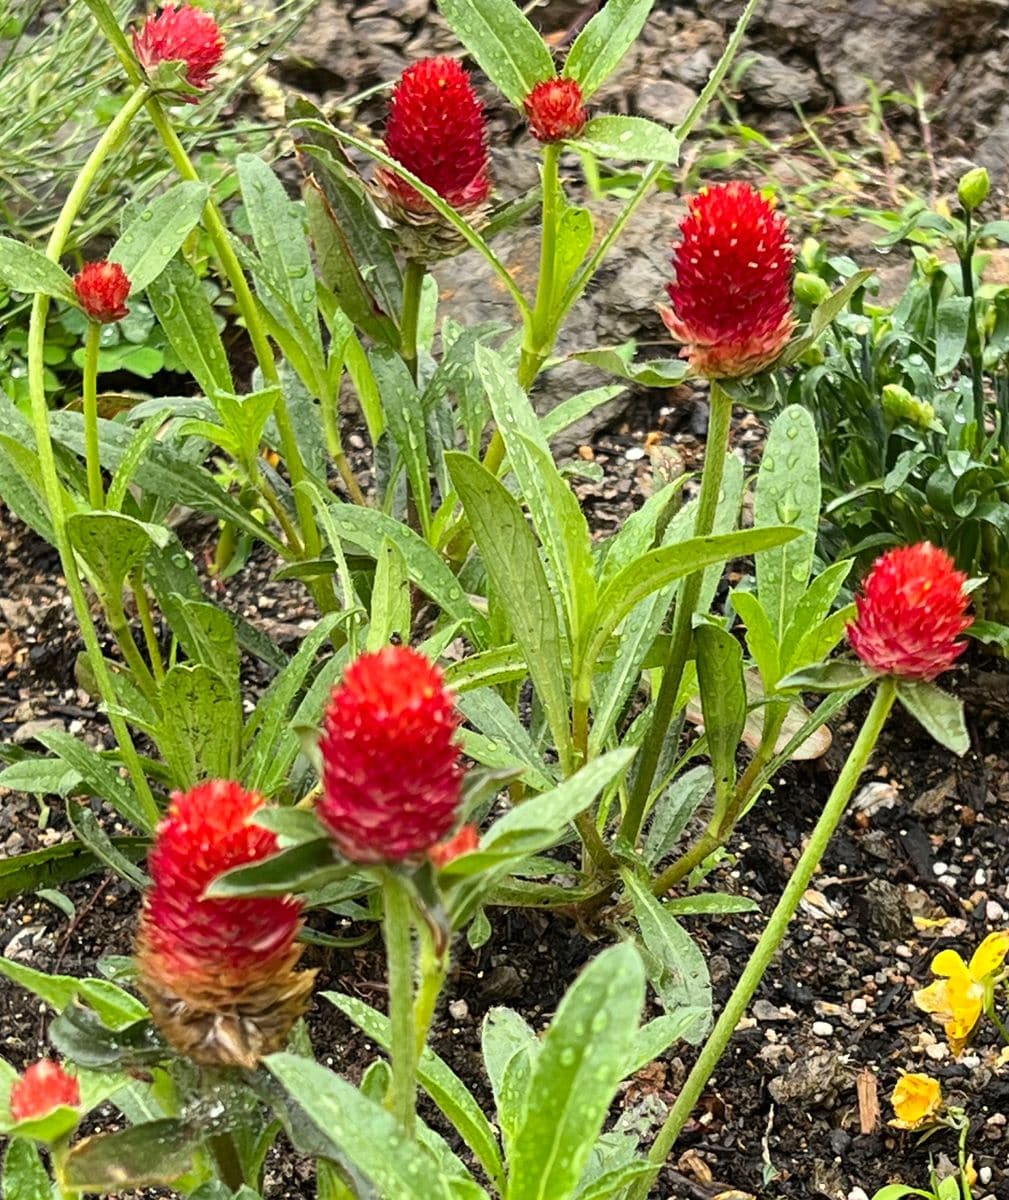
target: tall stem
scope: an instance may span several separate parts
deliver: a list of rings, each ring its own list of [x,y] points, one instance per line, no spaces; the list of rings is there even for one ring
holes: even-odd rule
[[[692,620],[700,592],[704,572],[699,570],[682,581],[676,601],[669,653],[662,675],[661,685],[654,703],[652,719],[638,758],[636,774],[620,828],[620,838],[629,848],[635,845],[644,819],[648,800],[687,661],[692,634]],[[693,536],[700,537],[709,535],[713,528],[723,476],[731,426],[732,400],[716,381],[711,380],[709,428]]]
[[[102,325],[90,320],[86,335],[82,390],[85,443],[85,454],[89,499],[92,509],[102,509],[106,505],[101,473],[97,404],[97,371]]]
[[[862,728],[805,848],[738,982],[700,1053],[648,1156],[657,1173],[675,1143],[730,1041],[782,940],[787,928],[844,813],[855,786],[868,762],[896,697],[896,684],[893,678],[882,679]],[[645,1200],[654,1175],[635,1182],[628,1194],[628,1200]]]
[[[414,259],[407,259],[403,281],[403,306],[401,316],[401,356],[409,369],[414,382],[417,382],[417,342],[419,313],[424,281],[427,272],[424,264]]]
[[[983,384],[983,357],[977,322],[977,309],[973,273],[973,254],[975,246],[975,238],[972,231],[972,212],[965,208],[964,219],[965,223],[964,244],[960,259],[963,291],[970,304],[968,315],[967,349],[971,364],[971,379],[975,426],[975,452],[981,454],[985,440],[985,404]]]
[[[44,382],[45,325],[50,303],[48,296],[37,292],[32,303],[28,340],[28,377],[31,417],[43,488],[67,588],[101,698],[109,712],[109,721],[140,805],[151,829],[157,824],[159,812],[125,722],[115,711],[116,694],[101,648],[67,530],[63,499],[49,426],[49,415]],[[140,85],[131,95],[94,147],[69,193],[52,231],[46,251],[47,257],[54,262],[59,261],[74,221],[104,161],[124,140],[131,122],[148,98],[148,86]]]
[[[383,929],[386,949],[391,1033],[392,1088],[391,1105],[393,1113],[412,1137],[415,1129],[417,1077],[417,1053],[413,998],[413,957],[411,933],[412,902],[408,889],[400,877],[390,870],[385,875],[383,886],[384,908]]]

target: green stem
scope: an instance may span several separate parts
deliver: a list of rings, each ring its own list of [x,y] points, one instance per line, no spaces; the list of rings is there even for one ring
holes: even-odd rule
[[[144,660],[137,645],[118,597],[114,599],[105,597],[104,604],[110,630],[113,634],[121,650],[125,663],[133,675],[136,684],[152,703],[157,703],[158,691],[153,675]]]
[[[159,683],[164,679],[165,671],[148,599],[141,571],[137,570],[131,578],[131,584],[143,632],[145,644],[155,680]]]
[[[413,957],[411,933],[412,903],[406,883],[390,869],[385,873],[383,884],[384,908],[383,930],[386,948],[391,1032],[391,1056],[392,1074],[391,1107],[393,1112],[412,1138],[415,1126],[417,1078],[417,1054],[413,999]]]
[[[240,1191],[246,1184],[245,1176],[233,1137],[230,1133],[219,1133],[209,1137],[208,1141],[221,1181],[233,1192]]]
[[[50,301],[48,296],[37,292],[32,303],[28,340],[28,378],[31,416],[43,489],[66,584],[101,698],[109,713],[109,721],[140,805],[152,830],[157,823],[160,814],[124,720],[112,711],[116,704],[116,695],[108,668],[105,662],[67,530],[62,491],[49,426],[49,415],[44,382],[45,327]],[[76,180],[56,221],[46,249],[47,258],[58,263],[74,221],[105,159],[116,150],[125,138],[133,118],[147,100],[148,87],[142,84],[128,99],[93,149]]]
[[[85,454],[89,499],[92,509],[102,509],[106,506],[101,471],[97,403],[97,371],[102,325],[96,321],[89,321],[85,342],[85,351],[82,388],[85,443]]]
[[[436,1007],[447,973],[449,962],[448,950],[439,956],[430,932],[425,923],[421,922],[419,928],[420,945],[419,984],[414,1001],[413,1012],[415,1051],[418,1060],[424,1049]]]
[[[427,271],[424,264],[414,259],[407,259],[403,280],[403,305],[400,324],[401,334],[401,356],[416,383],[417,377],[417,342],[419,313],[424,281]]]
[[[892,677],[881,681],[869,712],[806,846],[738,982],[701,1051],[648,1156],[654,1167],[653,1174],[636,1182],[628,1192],[628,1200],[645,1200],[651,1183],[668,1156],[730,1041],[782,940],[787,928],[844,813],[853,791],[872,753],[896,697],[896,682]]]
[[[698,571],[683,580],[676,600],[669,653],[664,669],[650,724],[638,757],[636,773],[620,828],[620,839],[629,847],[635,846],[644,819],[653,781],[674,710],[688,656],[692,635],[692,622],[703,578],[703,571]],[[732,400],[715,380],[711,380],[709,427],[693,537],[705,537],[712,531],[720,493],[731,426]]]
[[[964,218],[965,224],[964,244],[960,259],[963,292],[970,302],[968,316],[967,349],[971,364],[971,380],[975,427],[975,453],[980,454],[983,450],[985,439],[985,401],[983,385],[983,357],[977,321],[977,309],[973,273],[973,257],[975,241],[972,231],[972,214],[970,210],[965,210]]]

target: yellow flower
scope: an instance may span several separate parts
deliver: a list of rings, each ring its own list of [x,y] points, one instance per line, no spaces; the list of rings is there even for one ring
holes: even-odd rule
[[[913,993],[915,1002],[920,1009],[942,1020],[951,1049],[956,1055],[961,1052],[983,1012],[988,998],[993,975],[1000,970],[1009,952],[1009,930],[988,934],[967,965],[957,951],[949,949],[940,952],[931,963],[932,972],[940,978],[934,983]]]
[[[898,1081],[890,1098],[896,1117],[888,1123],[892,1126],[904,1130],[916,1130],[933,1122],[943,1105],[943,1099],[939,1082],[924,1074],[904,1073]]]

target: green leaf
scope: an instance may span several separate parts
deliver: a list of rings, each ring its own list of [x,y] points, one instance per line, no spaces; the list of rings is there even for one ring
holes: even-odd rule
[[[970,748],[970,739],[965,724],[962,700],[943,691],[935,684],[922,681],[899,679],[897,687],[898,697],[905,708],[938,743],[959,756],[963,756]]]
[[[842,691],[852,688],[859,688],[874,677],[874,672],[859,663],[836,661],[811,665],[793,672],[778,681],[778,691],[793,689],[820,692],[829,692]]]
[[[171,1183],[189,1171],[202,1133],[198,1126],[171,1118],[139,1125],[116,1133],[93,1135],[74,1145],[64,1159],[64,1179],[67,1187],[81,1191],[107,1193]]]
[[[219,391],[233,394],[235,390],[225,350],[219,334],[212,309],[201,282],[188,262],[175,257],[147,287],[147,297],[173,350],[205,394],[212,399]]]
[[[424,1047],[418,1065],[418,1078],[421,1085],[473,1153],[496,1187],[501,1191],[504,1183],[504,1171],[497,1139],[491,1126],[471,1092],[449,1066],[429,1048]],[[334,1005],[361,1029],[369,1039],[388,1053],[391,1045],[391,1026],[388,1017],[354,997],[332,992],[323,992],[322,997]]]
[[[720,810],[728,801],[736,779],[736,757],[747,714],[747,697],[743,674],[742,648],[736,638],[719,626],[705,623],[695,629],[696,660],[707,748],[714,773],[716,807]]]
[[[0,1120],[0,1131],[13,1138],[28,1138],[41,1143],[52,1144],[67,1139],[79,1123],[81,1114],[75,1106],[61,1105],[42,1116],[11,1123],[7,1125]]]
[[[0,859],[0,902],[34,891],[40,887],[68,882],[102,869],[104,863],[89,849],[76,840],[54,844],[43,849]],[[112,840],[112,847],[132,861],[143,859],[149,844],[146,838],[118,838]]]
[[[237,690],[239,686],[239,650],[235,626],[231,617],[227,612],[207,601],[174,596],[170,610],[165,612],[173,632],[192,661],[212,669]]]
[[[564,77],[576,80],[581,87],[583,95],[587,100],[612,74],[642,29],[654,4],[654,0],[609,0],[582,29],[568,53],[563,72]]]
[[[81,784],[82,778],[79,773],[59,759],[39,758],[26,758],[0,771],[0,788],[33,794],[38,796],[57,795],[63,799]]]
[[[506,1147],[510,1147],[516,1134],[524,1122],[529,1098],[528,1087],[533,1067],[541,1048],[540,1040],[522,1016],[509,1008],[495,1007],[488,1011],[482,1024],[482,1046],[485,1069],[490,1080],[497,1111],[497,1116]]]
[[[431,489],[424,410],[417,387],[405,363],[398,353],[388,349],[378,349],[369,355],[373,373],[381,394],[388,427],[405,465],[410,487],[421,522],[421,530],[426,537],[430,527],[431,513]]]
[[[131,283],[131,296],[145,290],[174,257],[191,231],[199,222],[209,194],[208,185],[194,181],[184,181],[175,184],[142,208],[130,221],[108,254],[108,259],[121,265]]]
[[[568,704],[561,649],[561,631],[555,601],[546,577],[535,540],[518,503],[495,477],[474,458],[458,452],[449,452],[444,456],[489,576],[525,656],[531,678],[545,710],[553,738],[563,758],[569,741]]]
[[[843,286],[819,304],[812,314],[806,331],[802,336],[792,340],[777,361],[776,366],[781,367],[793,363],[812,346],[847,306],[855,292],[861,288],[874,273],[870,268],[856,272],[846,280]]]
[[[795,605],[782,638],[783,660],[781,664],[782,670],[788,671],[803,664],[803,660],[797,657],[806,638],[826,621],[831,608],[852,567],[853,559],[845,559],[830,566],[814,579]]]
[[[375,652],[397,637],[404,643],[409,643],[412,617],[409,577],[403,555],[391,540],[386,539],[377,558],[366,650]]]
[[[506,756],[493,764],[501,767],[516,764],[521,768],[526,782],[537,790],[546,791],[553,785],[540,756],[526,727],[498,691],[491,687],[486,687],[457,696],[456,704],[469,723],[494,744],[495,748],[503,748]],[[522,676],[526,672],[523,663]]]
[[[91,571],[103,595],[117,607],[121,606],[120,594],[127,575],[143,563],[152,546],[164,549],[172,536],[163,526],[142,522],[124,514],[108,511],[94,511],[70,514],[66,523],[70,542]]]
[[[685,915],[720,914],[729,914],[759,911],[759,905],[749,898],[729,893],[701,893],[664,901],[663,906],[666,912],[676,916]]]
[[[693,940],[634,872],[627,870],[621,873],[633,904],[645,956],[645,964],[649,979],[667,1013],[676,1013],[679,1008],[701,1009],[706,1018],[688,1034],[681,1035],[689,1041],[699,1041],[709,1023],[712,1005],[711,986],[706,963],[703,955]]]
[[[149,1016],[147,1009],[139,1000],[109,981],[98,979],[81,979],[70,976],[50,975],[0,956],[0,973],[38,997],[57,1012],[61,1012],[77,997],[81,997],[111,1030],[120,1030]]]
[[[207,897],[222,898],[299,894],[350,875],[356,869],[336,858],[331,839],[325,837],[295,845],[250,866],[235,868],[218,877],[206,890]]]
[[[592,244],[594,230],[592,216],[588,209],[565,204],[558,224],[554,276],[554,295],[563,296]]]
[[[133,435],[126,452],[122,458],[110,484],[106,501],[108,509],[114,512],[121,512],[128,493],[128,489],[148,451],[159,435],[170,411],[168,408],[150,415]]]
[[[751,656],[758,668],[764,688],[768,693],[774,690],[781,673],[778,644],[765,609],[754,592],[738,590],[731,591],[731,603],[745,626],[746,643]],[[783,643],[790,645],[787,635]]]
[[[676,776],[654,804],[651,822],[644,846],[644,860],[653,869],[674,848],[694,813],[713,788],[714,780],[711,768],[707,765],[700,765]]]
[[[231,779],[238,762],[241,741],[242,719],[239,695],[216,671],[200,663],[175,664],[168,672],[158,688],[162,717],[157,733],[158,744],[178,787],[187,789],[204,779]]]
[[[935,318],[936,324],[935,375],[943,379],[955,370],[964,354],[967,342],[972,302],[967,296],[948,296],[940,300],[936,306]]]
[[[613,1168],[597,1178],[582,1191],[578,1192],[578,1200],[612,1200],[616,1197],[626,1195],[625,1190],[628,1185],[655,1172],[655,1167],[648,1162],[638,1161]]]
[[[144,872],[136,867],[130,856],[120,849],[104,830],[90,807],[70,800],[66,807],[68,821],[74,833],[93,855],[122,878],[142,890],[151,882]]]
[[[681,1040],[696,1042],[710,1020],[710,1008],[700,1007],[680,1007],[673,1013],[663,1014],[646,1023],[637,1031],[631,1055],[625,1069],[625,1077],[633,1074],[656,1060],[671,1046]]]
[[[667,359],[651,359],[637,364],[633,358],[636,346],[633,341],[617,347],[605,347],[573,353],[570,358],[592,365],[603,371],[645,387],[670,388],[683,381],[689,373],[689,364],[681,358]]]
[[[37,738],[45,747],[79,773],[83,782],[94,795],[102,799],[123,818],[145,833],[153,833],[153,826],[142,805],[138,802],[130,784],[121,777],[115,765],[76,737],[60,730],[40,730]]]
[[[48,1173],[40,1158],[39,1150],[32,1141],[25,1138],[14,1138],[9,1143],[4,1156],[2,1174],[0,1178],[0,1193],[8,1200],[52,1200],[53,1192]]]
[[[547,1031],[530,1080],[528,1104],[524,1120],[511,1145],[507,1200],[569,1200],[575,1192],[621,1079],[639,1021],[644,998],[644,973],[639,955],[628,942],[605,950],[585,969],[565,995]]]
[[[774,421],[766,445],[757,480],[754,519],[756,527],[790,526],[800,532],[800,536],[759,556],[756,561],[757,595],[769,619],[772,632],[779,645],[798,601],[805,593],[812,563],[819,517],[821,496],[819,450],[815,424],[809,410],[799,405],[789,405]]]
[[[779,527],[748,530],[689,539],[675,545],[658,548],[638,557],[614,576],[602,591],[597,607],[595,623],[588,633],[586,651],[580,655],[580,661],[590,663],[598,660],[608,639],[622,620],[642,599],[668,584],[700,569],[738,557],[759,553],[799,537],[799,529]]]
[[[606,159],[672,163],[679,161],[680,142],[669,128],[645,118],[628,116],[601,116],[589,120],[580,135],[568,144]]]
[[[76,304],[76,298],[70,277],[59,265],[53,262],[43,253],[18,240],[7,237],[0,237],[0,280],[11,289],[28,294],[40,293]]]
[[[245,153],[237,155],[236,164],[246,214],[250,224],[254,244],[260,259],[271,268],[271,275],[285,291],[287,301],[312,340],[312,349],[320,356],[322,352],[315,283],[310,253],[301,219],[283,186],[269,166],[257,155]],[[268,299],[257,285],[260,299],[268,305]]]
[[[407,1137],[398,1122],[382,1107],[369,1099],[342,1078],[311,1060],[287,1053],[278,1053],[265,1058],[264,1064],[296,1103],[305,1119],[373,1184],[381,1196],[397,1200],[453,1200],[453,1193],[447,1177],[438,1170],[434,1162]]]
[[[554,64],[549,50],[540,35],[513,0],[439,0],[439,8],[446,21],[489,78],[521,112],[525,98],[537,83],[555,76]]]

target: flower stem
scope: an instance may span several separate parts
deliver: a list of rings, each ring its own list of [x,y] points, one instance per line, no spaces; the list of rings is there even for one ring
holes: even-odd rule
[[[45,327],[50,301],[48,296],[37,292],[32,303],[28,339],[28,379],[31,417],[43,489],[66,584],[101,698],[108,711],[108,718],[141,808],[151,830],[156,825],[160,814],[124,720],[115,712],[116,694],[101,648],[67,530],[62,492],[49,425],[49,415],[44,382]],[[141,84],[130,96],[94,147],[69,193],[52,231],[46,250],[47,258],[58,263],[73,223],[103,163],[123,142],[133,119],[146,101],[149,93],[146,84]]]
[[[417,1052],[413,995],[413,957],[411,931],[412,915],[411,897],[404,881],[393,871],[385,872],[383,883],[384,911],[383,928],[387,958],[391,1044],[392,1083],[390,1100],[393,1113],[412,1137],[415,1126],[417,1077]]]
[[[131,584],[154,678],[159,684],[164,679],[165,671],[143,579],[142,570],[138,569],[131,577]]]
[[[703,578],[703,571],[697,571],[681,582],[675,606],[669,654],[653,709],[652,719],[638,758],[637,768],[620,829],[620,839],[629,847],[635,846],[644,819],[653,781],[682,680],[692,636],[692,622]],[[693,537],[705,537],[712,531],[720,493],[731,426],[732,400],[716,381],[711,380],[709,428]]]
[[[413,1011],[415,1050],[418,1061],[424,1049],[438,999],[444,984],[449,964],[449,953],[447,948],[439,955],[430,931],[422,921],[419,926],[420,951],[419,984],[414,1000]]]
[[[976,241],[972,228],[972,213],[970,209],[964,209],[965,230],[963,246],[959,256],[964,295],[969,301],[967,340],[967,349],[971,364],[971,381],[975,426],[975,452],[980,455],[984,449],[985,435],[985,401],[983,383],[983,356],[978,325],[973,270],[973,258]]]
[[[730,1041],[782,940],[789,924],[844,813],[855,786],[865,768],[896,698],[896,681],[889,677],[881,681],[869,712],[806,846],[738,982],[700,1053],[648,1156],[656,1174],[670,1152]],[[628,1192],[628,1200],[645,1200],[654,1175],[637,1181]]]
[[[97,371],[102,325],[90,320],[86,334],[82,392],[85,441],[85,452],[89,499],[92,509],[102,509],[106,505],[101,473],[97,405]]]
[[[417,341],[419,313],[424,281],[427,272],[424,264],[412,258],[407,260],[403,280],[403,306],[401,316],[401,356],[406,364],[414,381],[417,382]]]

